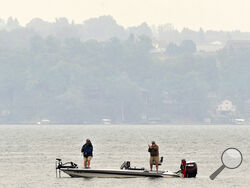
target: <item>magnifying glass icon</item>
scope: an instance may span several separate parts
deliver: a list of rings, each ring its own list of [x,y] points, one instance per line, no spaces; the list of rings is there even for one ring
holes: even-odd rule
[[[243,160],[243,158],[242,153],[236,148],[234,148],[230,147],[232,148],[227,148],[222,154],[221,156],[222,166],[217,169],[214,173],[210,175],[210,179],[213,180],[214,180],[219,173],[225,168],[232,169],[238,168],[241,164]]]

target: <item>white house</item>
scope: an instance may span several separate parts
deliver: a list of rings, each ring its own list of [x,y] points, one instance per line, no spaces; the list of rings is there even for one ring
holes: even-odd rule
[[[218,105],[217,110],[219,112],[235,112],[236,110],[235,106],[231,103],[233,102],[229,100],[226,100],[222,101],[222,103]]]

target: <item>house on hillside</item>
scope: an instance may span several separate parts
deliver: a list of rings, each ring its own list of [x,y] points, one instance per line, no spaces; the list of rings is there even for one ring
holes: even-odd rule
[[[201,44],[197,44],[197,52],[205,52],[207,53],[216,52],[222,49],[225,45],[225,44],[219,41],[213,41],[213,42]]]
[[[233,104],[232,101],[228,100],[223,100],[217,107],[216,112],[217,116],[216,114],[216,121],[219,123],[232,123],[233,120],[235,116],[236,112],[236,108]]]
[[[236,111],[236,107],[233,105],[232,101],[228,100],[223,100],[225,101],[221,101],[223,102],[217,106],[217,110],[216,111],[220,113],[227,113],[232,112],[232,113]]]

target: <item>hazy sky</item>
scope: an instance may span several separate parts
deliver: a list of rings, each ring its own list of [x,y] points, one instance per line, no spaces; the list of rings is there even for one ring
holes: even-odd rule
[[[23,25],[29,22],[32,18],[39,17],[46,21],[53,21],[58,17],[65,17],[78,23],[82,23],[86,19],[103,15],[111,15],[121,25],[126,26],[138,25],[145,21],[150,25],[157,25],[167,23],[172,23],[178,30],[187,27],[197,30],[201,27],[205,29],[224,30],[235,30],[250,31],[250,24],[249,20],[250,16],[250,0],[0,0],[0,18],[5,19],[5,20],[10,16],[18,18],[19,22]]]

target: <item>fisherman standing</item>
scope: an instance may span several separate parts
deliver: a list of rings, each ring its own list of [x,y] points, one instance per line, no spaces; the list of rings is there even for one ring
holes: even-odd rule
[[[159,158],[159,149],[158,145],[156,145],[155,141],[152,141],[152,145],[150,145],[152,146],[148,145],[148,152],[150,152],[150,170],[152,171],[153,164],[155,163],[156,167],[156,171],[158,172]]]
[[[88,139],[86,139],[86,142],[82,147],[81,151],[83,155],[84,159],[84,168],[90,168],[90,162],[93,156],[93,146],[90,140]]]

